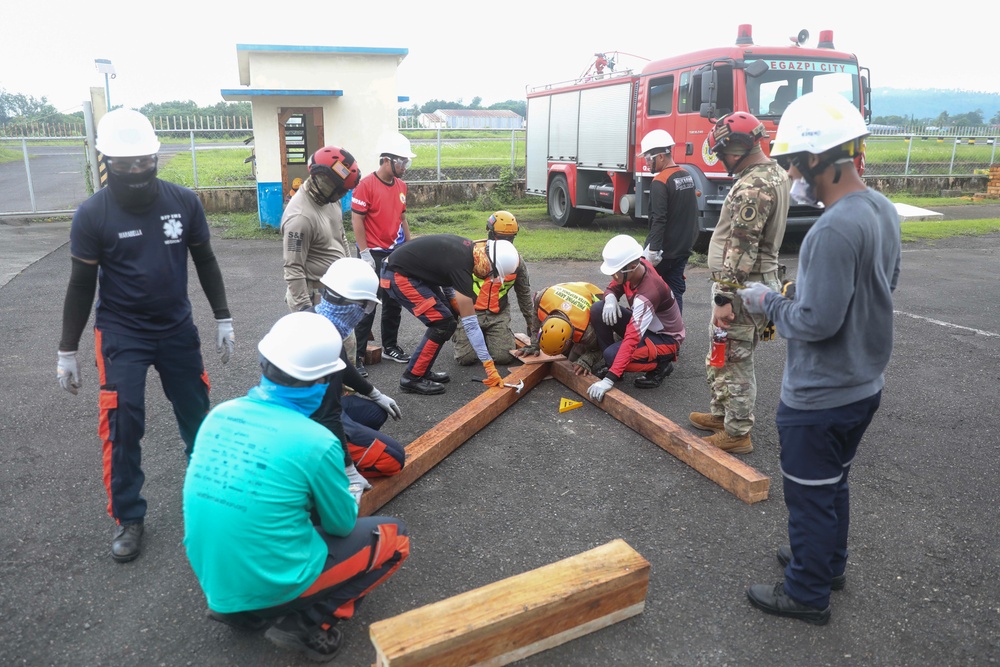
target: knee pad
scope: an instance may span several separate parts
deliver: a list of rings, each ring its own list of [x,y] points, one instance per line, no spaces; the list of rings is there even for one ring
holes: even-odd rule
[[[453,317],[433,323],[426,334],[429,340],[440,345],[451,339],[457,328],[457,322]]]

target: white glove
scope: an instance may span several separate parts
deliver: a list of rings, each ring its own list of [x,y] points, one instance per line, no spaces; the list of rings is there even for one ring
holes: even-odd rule
[[[372,392],[368,394],[367,398],[375,402],[395,420],[401,419],[401,411],[394,399],[381,393],[377,388],[373,388]]]
[[[617,322],[621,314],[621,311],[618,299],[614,294],[610,294],[605,297],[605,305],[602,312],[602,318],[604,323],[609,326],[614,326]]]
[[[370,267],[378,273],[375,261],[371,253],[370,249],[366,248],[365,250],[360,251],[360,258],[369,264]]]
[[[662,260],[663,254],[662,250],[656,251],[651,251],[648,245],[644,251],[644,256],[650,263],[655,268]]]
[[[360,504],[362,494],[366,490],[372,488],[370,483],[357,471],[356,467],[353,463],[345,466],[345,472],[347,476],[349,484],[348,489],[351,494],[355,499],[358,504]]]
[[[76,357],[77,351],[66,352],[58,351],[57,378],[62,388],[76,396],[81,385],[78,365]]]
[[[774,291],[766,285],[756,282],[748,282],[745,289],[738,289],[737,293],[743,301],[744,308],[749,312],[755,314],[764,314],[764,309],[763,304],[767,293]]]
[[[216,319],[217,325],[217,351],[222,354],[221,360],[223,364],[227,364],[234,349],[235,343],[235,337],[232,318]]]
[[[601,402],[606,392],[612,388],[614,383],[610,378],[605,378],[592,384],[588,389],[588,394],[594,401]]]

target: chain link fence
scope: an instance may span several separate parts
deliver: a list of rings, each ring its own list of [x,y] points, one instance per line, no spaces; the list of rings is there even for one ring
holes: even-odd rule
[[[866,140],[866,176],[956,176],[988,173],[989,166],[995,163],[998,157],[996,148],[999,134],[996,127],[964,128],[919,128],[872,126],[872,135]]]

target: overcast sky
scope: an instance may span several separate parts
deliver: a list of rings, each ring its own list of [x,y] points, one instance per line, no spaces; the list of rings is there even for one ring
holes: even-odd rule
[[[440,3],[357,0],[346,2],[270,2],[251,0],[235,3],[189,0],[86,3],[57,0],[41,4],[17,2],[4,9],[5,27],[0,43],[0,89],[45,98],[62,112],[78,111],[91,86],[105,86],[93,62],[98,57],[112,60],[118,75],[110,83],[111,104],[139,107],[146,103],[190,99],[205,107],[222,101],[220,90],[239,87],[236,44],[248,44],[406,48],[409,53],[400,66],[398,94],[419,105],[433,98],[468,102],[478,95],[485,105],[508,99],[524,99],[525,87],[576,78],[587,69],[597,51],[633,54],[620,62],[641,67],[643,58],[658,59],[698,49],[733,44],[739,23],[751,23],[756,44],[781,46],[803,27],[812,34],[808,46],[815,46],[820,30],[832,29],[836,48],[856,53],[862,65],[870,68],[873,87],[960,89],[1000,93],[1000,76],[996,71],[996,21],[1000,14],[995,1],[962,2],[958,5],[844,0],[835,3],[810,0],[763,2],[622,2],[579,0],[572,2],[452,2]]]

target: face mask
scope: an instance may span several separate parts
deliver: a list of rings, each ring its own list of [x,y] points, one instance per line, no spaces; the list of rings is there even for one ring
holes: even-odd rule
[[[794,203],[813,206],[817,206],[819,202],[816,195],[815,186],[804,178],[795,178],[793,182],[790,193],[790,197]]]
[[[108,186],[118,204],[124,209],[130,211],[140,210],[149,206],[156,198],[158,194],[158,184],[156,180],[157,168],[153,168],[142,172],[117,174],[113,170],[108,169]]]
[[[315,309],[318,314],[322,315],[332,322],[340,334],[342,338],[348,336],[362,320],[365,314],[365,308],[361,306],[352,304],[348,305],[341,305],[332,303],[324,298],[316,305]]]

